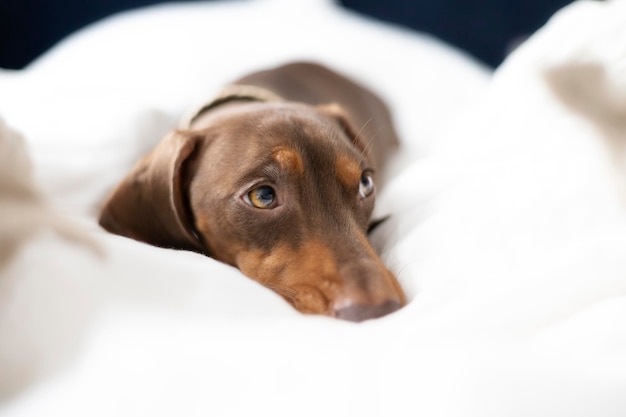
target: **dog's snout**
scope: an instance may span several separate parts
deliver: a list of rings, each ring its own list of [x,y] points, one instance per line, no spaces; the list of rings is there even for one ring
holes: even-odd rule
[[[391,313],[401,308],[401,304],[394,300],[389,300],[378,305],[358,304],[351,304],[342,307],[335,310],[335,317],[346,320],[355,322],[359,322],[371,319],[382,317]]]
[[[337,318],[356,322],[383,317],[401,308],[405,303],[405,297],[394,275],[375,259],[362,259],[356,262],[350,262],[339,268],[342,284],[341,288],[332,300],[331,305],[331,314]]]

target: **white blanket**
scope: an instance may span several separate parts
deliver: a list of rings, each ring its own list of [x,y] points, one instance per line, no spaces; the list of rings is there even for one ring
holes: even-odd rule
[[[626,141],[626,132],[601,125],[611,119],[584,112],[589,72],[578,70],[586,65],[602,75],[598,97],[619,115],[626,110],[626,57],[626,1],[575,3],[562,11],[511,56],[493,75],[459,52],[428,37],[361,18],[324,1],[257,0],[253,2],[195,3],[159,6],[119,15],[74,34],[25,70],[0,72],[0,117],[26,139],[37,183],[47,202],[46,209],[75,223],[71,241],[55,232],[57,223],[23,224],[30,236],[0,273],[0,415],[5,416],[482,416],[626,416],[626,196],[615,146],[608,146],[607,132]],[[99,203],[139,156],[152,147],[189,106],[246,72],[298,59],[311,59],[327,64],[369,85],[389,103],[404,145],[393,178],[378,200],[377,212],[394,214],[373,238],[406,290],[410,304],[391,316],[358,324],[299,314],[276,295],[229,267],[197,254],[156,248],[106,233],[95,225]],[[17,146],[13,134],[0,125],[0,157]],[[555,67],[572,79],[562,84],[549,77]]]

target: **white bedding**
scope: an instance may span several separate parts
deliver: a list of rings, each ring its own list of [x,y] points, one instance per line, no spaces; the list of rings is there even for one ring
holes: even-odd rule
[[[626,416],[626,194],[602,129],[556,96],[544,78],[547,68],[593,62],[605,69],[610,93],[626,115],[626,1],[576,3],[561,11],[493,74],[457,51],[428,37],[360,18],[324,1],[257,0],[252,2],[198,3],[159,6],[119,15],[74,34],[25,70],[0,72],[0,118],[26,138],[37,182],[51,209],[75,222],[82,237],[71,242],[46,227],[27,241],[0,275],[0,416],[173,416]],[[357,324],[297,313],[278,296],[229,267],[197,254],[155,248],[101,231],[95,221],[99,203],[139,156],[152,147],[190,105],[210,95],[220,86],[246,72],[297,59],[321,61],[373,87],[391,106],[404,146],[391,181],[378,200],[377,212],[394,216],[373,236],[387,263],[397,273],[410,301],[407,307],[389,317]],[[11,134],[0,138],[0,150],[6,152]]]

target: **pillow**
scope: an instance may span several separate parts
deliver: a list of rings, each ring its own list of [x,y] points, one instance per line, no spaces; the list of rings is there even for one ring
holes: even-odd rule
[[[578,2],[562,11],[506,61],[486,88],[489,74],[456,52],[428,38],[361,19],[320,2],[266,2],[162,6],[119,16],[75,35],[23,73],[0,77],[1,88],[12,78],[9,97],[0,97],[0,112],[27,134],[36,162],[48,154],[36,150],[47,141],[80,144],[83,136],[51,115],[42,129],[33,115],[45,112],[26,104],[74,85],[71,96],[81,90],[89,94],[66,107],[89,127],[108,116],[115,120],[115,140],[93,128],[93,150],[102,142],[115,149],[114,141],[131,146],[112,156],[119,170],[154,139],[145,127],[131,132],[136,116],[157,115],[159,129],[176,119],[188,103],[248,70],[298,57],[322,61],[372,85],[392,106],[405,147],[405,158],[379,200],[378,211],[395,214],[374,237],[412,299],[408,306],[388,317],[359,324],[297,314],[275,295],[228,267],[196,254],[159,249],[97,231],[91,233],[108,255],[102,267],[90,256],[44,234],[21,253],[11,267],[20,292],[3,317],[30,318],[5,348],[17,353],[31,377],[13,391],[21,394],[3,407],[4,415],[224,415],[521,415],[620,415],[626,408],[626,347],[624,259],[626,236],[623,205],[605,142],[593,122],[564,104],[545,76],[554,66],[565,67],[579,60],[592,60],[607,70],[609,85],[623,86],[624,29],[623,2]],[[80,218],[94,198],[68,186],[68,196],[77,196],[73,217]],[[49,159],[62,169],[67,155]],[[56,199],[59,208],[71,200]]]
[[[461,53],[429,37],[357,17],[326,2],[299,3],[260,1],[252,3],[217,2],[164,5],[121,14],[85,29],[66,39],[24,71],[0,71],[0,113],[25,135],[34,164],[35,179],[55,216],[61,211],[97,244],[97,252],[68,241],[42,227],[4,271],[0,294],[5,300],[0,321],[0,339],[12,341],[2,345],[2,397],[32,391],[24,400],[11,402],[11,410],[42,406],[55,397],[47,396],[64,385],[56,376],[61,371],[81,368],[79,357],[118,339],[104,334],[124,329],[113,322],[169,323],[189,329],[198,325],[214,329],[197,333],[213,336],[206,341],[214,345],[211,363],[223,362],[220,369],[209,373],[217,389],[229,378],[230,361],[240,361],[221,340],[229,340],[233,328],[245,329],[244,338],[273,332],[276,336],[299,328],[301,320],[320,330],[329,324],[325,318],[303,317],[277,296],[232,268],[197,254],[160,249],[104,233],[94,224],[100,202],[139,157],[152,148],[194,102],[208,98],[224,84],[246,72],[300,58],[323,62],[371,86],[390,103],[405,138],[404,164],[416,158],[438,130],[474,103],[484,90],[490,75],[488,71]],[[97,392],[89,382],[83,400],[50,407],[84,408]],[[217,407],[230,401],[234,392],[211,401]],[[262,349],[248,358],[263,366]],[[397,110],[406,107],[420,113],[419,117]],[[141,344],[153,333],[150,329],[135,342]],[[346,324],[334,324],[340,332]],[[279,372],[288,372],[291,367],[286,365]],[[219,350],[229,358],[220,360]]]

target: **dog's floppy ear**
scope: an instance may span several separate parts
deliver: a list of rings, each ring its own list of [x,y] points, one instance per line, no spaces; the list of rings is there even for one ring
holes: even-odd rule
[[[153,151],[142,158],[114,191],[104,206],[99,219],[100,225],[108,231],[158,246],[203,252],[203,246],[194,231],[187,204],[184,187],[184,166],[199,145],[200,138],[185,132],[174,131],[164,138]]]

